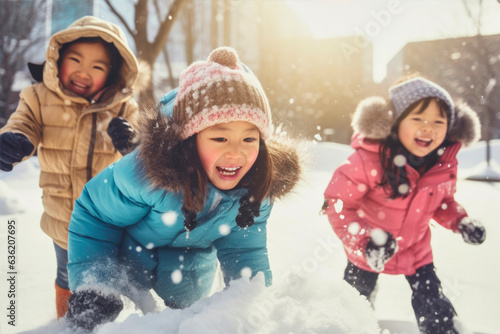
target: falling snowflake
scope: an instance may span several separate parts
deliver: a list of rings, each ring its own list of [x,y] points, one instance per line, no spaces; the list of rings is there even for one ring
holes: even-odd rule
[[[171,275],[172,282],[175,284],[179,284],[181,283],[183,279],[183,275],[181,271],[182,270],[177,269],[173,271]]]
[[[398,186],[398,192],[401,194],[407,194],[409,191],[409,186],[406,184],[400,184],[402,185]]]
[[[359,232],[361,228],[359,224],[360,223],[354,222],[350,224],[349,224],[348,228],[348,232],[352,235],[357,235]]]
[[[343,201],[340,199],[338,199],[336,203],[335,202],[334,206],[336,213],[340,213],[342,211],[343,207]]]
[[[229,225],[225,224],[223,224],[219,226],[219,230],[218,228],[220,234],[224,236],[228,235],[230,233],[230,229]]]
[[[403,155],[399,154],[395,156],[393,161],[396,166],[401,167],[405,166],[406,162],[406,158]]]
[[[241,273],[241,277],[244,278],[250,278],[252,274],[252,270],[250,268],[246,267],[242,269],[240,273]]]
[[[166,226],[171,226],[175,224],[177,220],[178,214],[174,211],[170,211],[163,213],[161,218],[163,222]]]

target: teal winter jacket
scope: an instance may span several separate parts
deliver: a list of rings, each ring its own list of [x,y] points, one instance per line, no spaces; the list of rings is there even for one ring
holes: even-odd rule
[[[188,232],[184,227],[183,194],[174,170],[166,170],[168,150],[162,148],[169,139],[168,127],[161,121],[169,118],[159,112],[160,119],[145,122],[140,145],[136,150],[106,168],[86,184],[81,195],[76,201],[69,228],[68,272],[71,291],[94,286],[108,286],[121,290],[127,289],[124,277],[124,271],[128,281],[140,289],[154,289],[167,305],[178,307],[186,307],[210,292],[218,261],[226,283],[240,277],[243,269],[250,269],[253,276],[259,272],[264,273],[267,285],[271,284],[271,272],[268,257],[266,227],[274,199],[287,194],[299,180],[301,169],[297,149],[288,143],[270,140],[266,141],[273,169],[270,195],[261,204],[260,213],[251,227],[240,228],[235,221],[240,205],[239,201],[248,191],[243,187],[222,191],[209,184],[205,206],[196,216],[197,227]]]

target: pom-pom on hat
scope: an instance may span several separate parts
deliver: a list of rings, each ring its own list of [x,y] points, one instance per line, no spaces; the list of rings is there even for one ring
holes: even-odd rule
[[[240,62],[237,52],[231,47],[221,47],[213,50],[207,61],[199,61],[192,64],[181,73],[179,87],[173,110],[174,121],[182,128],[181,139],[185,139],[213,125],[235,121],[246,121],[255,125],[259,130],[263,139],[269,138],[271,131],[272,120],[269,103],[260,83],[252,72]]]
[[[417,77],[404,81],[389,88],[389,97],[394,107],[395,119],[396,119],[413,103],[425,98],[432,97],[440,99],[448,106],[449,114],[449,119],[448,121],[450,129],[453,125],[455,118],[454,103],[449,93],[442,87],[422,77]]]

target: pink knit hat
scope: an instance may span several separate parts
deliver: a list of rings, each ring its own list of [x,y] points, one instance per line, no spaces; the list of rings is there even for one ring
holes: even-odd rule
[[[221,47],[213,50],[207,61],[199,61],[192,64],[181,73],[178,92],[173,110],[173,117],[176,123],[182,126],[183,130],[180,136],[183,140],[213,125],[235,121],[246,121],[255,125],[259,130],[263,139],[269,138],[271,131],[272,121],[269,103],[260,83],[253,73],[239,62],[239,58],[235,50],[229,47]]]

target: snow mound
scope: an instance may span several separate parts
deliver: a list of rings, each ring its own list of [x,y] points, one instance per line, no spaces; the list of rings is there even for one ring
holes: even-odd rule
[[[216,334],[238,334],[255,333],[259,334],[286,333],[299,334],[303,333],[330,334],[354,333],[363,334],[380,333],[375,315],[368,302],[345,282],[333,280],[328,277],[303,277],[296,273],[292,273],[279,284],[266,288],[263,276],[259,274],[253,280],[243,279],[233,281],[230,287],[207,298],[201,300],[184,310],[165,309],[159,313],[131,314],[122,322],[106,323],[94,331],[99,334],[122,333],[168,333],[189,334],[193,333]],[[36,334],[54,333],[67,334],[76,332],[67,327],[64,321],[54,322],[43,328],[25,333]]]

